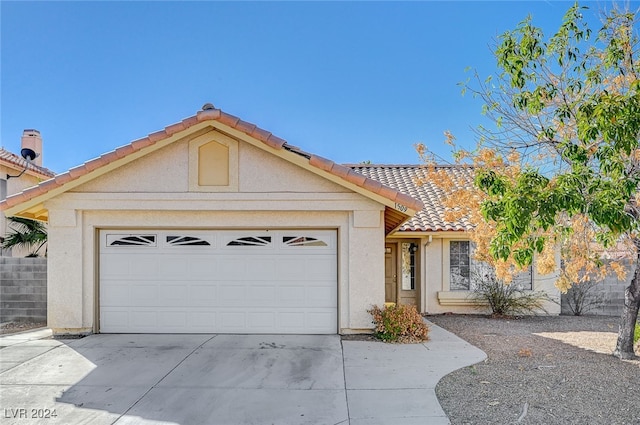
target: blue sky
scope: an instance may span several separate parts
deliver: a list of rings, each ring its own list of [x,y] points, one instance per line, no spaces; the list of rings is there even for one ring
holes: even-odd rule
[[[438,2],[29,2],[0,1],[1,54],[0,61],[0,145],[18,153],[23,128],[39,129],[44,139],[44,165],[58,173],[196,113],[207,102],[265,129],[295,145],[338,162],[418,163],[413,144],[422,142],[446,159],[450,151],[443,143],[443,131],[451,130],[462,144],[474,144],[472,129],[483,122],[479,100],[462,96],[457,83],[469,77],[464,68],[472,67],[485,77],[496,70],[489,46],[500,33],[513,28],[528,14],[549,33],[556,29],[571,1]],[[587,15],[593,16],[610,2],[583,2],[591,8]]]

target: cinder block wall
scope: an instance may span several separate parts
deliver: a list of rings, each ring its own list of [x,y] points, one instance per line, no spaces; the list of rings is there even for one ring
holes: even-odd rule
[[[599,300],[598,305],[583,314],[588,315],[621,316],[624,304],[624,295],[625,289],[629,286],[634,273],[635,263],[629,262],[625,263],[626,275],[626,280],[619,280],[615,274],[611,273],[602,281],[597,283],[588,293],[588,300],[592,300],[595,298]],[[562,314],[572,314],[567,301],[567,295],[563,293],[561,302],[562,304]]]
[[[22,258],[0,257],[0,323],[15,321],[47,321],[47,258]]]

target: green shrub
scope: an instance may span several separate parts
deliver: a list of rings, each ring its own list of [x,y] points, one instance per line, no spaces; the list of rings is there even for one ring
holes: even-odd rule
[[[640,339],[640,323],[636,323],[634,335],[634,344],[636,344]]]
[[[412,343],[424,341],[428,340],[428,328],[415,306],[407,305],[390,305],[383,308],[374,305],[368,312],[372,315],[375,326],[375,333],[376,337],[386,342]]]
[[[478,308],[483,308],[488,304],[494,316],[510,316],[531,314],[540,311],[547,312],[544,308],[543,303],[549,299],[548,295],[542,291],[536,292],[523,290],[517,283],[506,284],[491,274],[487,274],[475,280],[475,286],[472,291],[470,297],[478,302]]]

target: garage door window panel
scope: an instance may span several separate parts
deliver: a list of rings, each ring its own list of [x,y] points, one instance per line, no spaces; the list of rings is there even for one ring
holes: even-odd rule
[[[107,246],[121,246],[126,247],[136,246],[141,246],[156,247],[156,235],[125,235],[127,236],[119,235],[107,235]]]
[[[272,239],[270,236],[252,236],[248,237],[242,237],[232,240],[225,245],[232,247],[258,247],[267,246],[271,245]]]
[[[212,244],[208,241],[205,240],[198,237],[190,236],[177,236],[171,235],[173,236],[166,236],[166,243],[170,246],[175,246],[179,247],[186,246],[211,246]]]
[[[305,236],[284,236],[282,239],[284,245],[288,247],[326,247],[329,245],[324,241],[316,238]]]

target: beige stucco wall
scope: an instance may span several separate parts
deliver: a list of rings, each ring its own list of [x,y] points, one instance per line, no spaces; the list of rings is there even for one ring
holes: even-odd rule
[[[189,142],[193,138],[189,138],[170,145],[76,188],[72,192],[103,193],[111,192],[128,193],[189,193]],[[306,171],[297,166],[249,144],[235,141],[238,145],[238,157],[229,159],[238,163],[239,175],[239,185],[238,192],[252,193],[289,192],[300,192],[349,193],[348,189]],[[213,141],[230,138],[212,129],[204,136]]]
[[[240,142],[238,151],[239,187],[237,192],[190,192],[188,182],[189,145],[187,141],[176,143],[79,187],[75,191],[62,194],[45,203],[50,215],[49,232],[50,247],[49,266],[49,325],[55,333],[87,333],[97,329],[98,281],[96,234],[100,228],[172,228],[195,229],[260,228],[310,228],[337,229],[338,237],[338,331],[344,333],[356,332],[373,328],[370,317],[366,311],[371,305],[384,303],[384,238],[383,205],[346,189],[248,144]]]

